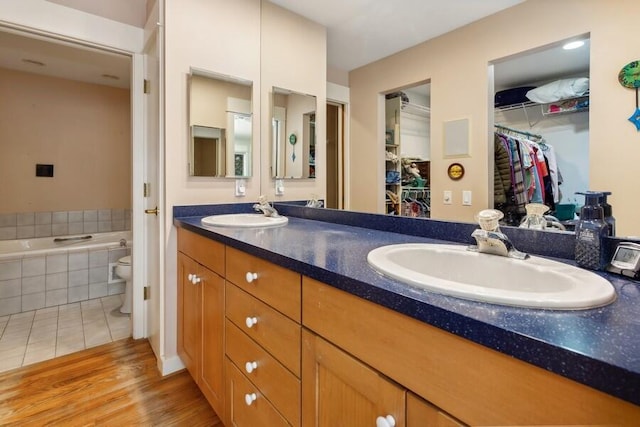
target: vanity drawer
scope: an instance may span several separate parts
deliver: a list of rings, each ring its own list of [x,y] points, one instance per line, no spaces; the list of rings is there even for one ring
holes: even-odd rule
[[[300,380],[231,322],[227,320],[225,325],[226,337],[226,355],[237,367],[274,405],[293,425],[298,425],[300,421],[301,390],[300,385]]]
[[[301,322],[301,275],[292,271],[227,246],[226,251],[226,278],[233,283],[286,315],[297,322]],[[247,273],[255,273],[255,278],[250,278],[251,282],[247,281]]]
[[[224,245],[220,243],[184,229],[178,227],[178,250],[211,270],[224,277],[225,271],[225,252]]]
[[[269,427],[290,426],[284,417],[280,414],[260,391],[250,382],[243,375],[229,359],[226,359],[227,384],[228,401],[227,424],[236,427],[246,427],[269,426]]]
[[[285,316],[227,281],[226,286],[226,316],[245,333],[259,344],[299,378],[300,376],[301,326]],[[257,321],[254,325],[248,326],[248,319]]]

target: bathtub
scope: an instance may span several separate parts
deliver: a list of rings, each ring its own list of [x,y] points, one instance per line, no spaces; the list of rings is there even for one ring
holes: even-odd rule
[[[39,238],[35,238],[20,240],[4,240],[0,241],[0,260],[14,258],[20,258],[26,256],[34,256],[44,254],[56,253],[73,250],[91,250],[115,248],[120,247],[120,240],[125,239],[127,247],[131,247],[132,237],[132,231],[121,231],[117,232],[92,233],[70,236],[62,236]]]
[[[61,236],[20,240],[0,240],[0,317],[40,309],[125,293],[125,281],[114,273],[118,259],[131,253],[132,241],[132,231],[92,233],[72,236]],[[126,242],[126,246],[120,245],[123,238]]]

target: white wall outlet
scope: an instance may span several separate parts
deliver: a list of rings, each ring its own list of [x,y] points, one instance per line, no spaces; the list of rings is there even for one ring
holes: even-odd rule
[[[448,205],[452,204],[452,191],[448,190],[445,190],[443,194],[443,203]]]
[[[462,193],[462,205],[469,206],[473,205],[472,204],[472,191],[468,190],[463,190]]]
[[[275,182],[275,195],[279,196],[284,195],[284,180],[282,179],[276,179]]]
[[[246,194],[246,184],[245,179],[236,179],[235,182],[235,196],[238,197],[244,197]]]

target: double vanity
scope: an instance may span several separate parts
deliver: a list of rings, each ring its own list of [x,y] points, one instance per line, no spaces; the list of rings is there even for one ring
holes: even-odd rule
[[[640,287],[634,282],[607,274],[596,274],[572,267],[571,261],[532,257],[538,265],[524,275],[537,278],[516,291],[520,304],[465,294],[445,295],[443,290],[421,287],[419,283],[436,283],[438,273],[446,289],[494,274],[498,289],[521,280],[504,276],[523,273],[517,266],[513,269],[497,256],[457,250],[471,244],[474,225],[335,211],[283,204],[276,207],[287,223],[276,225],[253,212],[249,204],[174,207],[174,222],[178,231],[178,352],[199,386],[226,426],[314,426],[337,425],[361,426],[490,425],[637,425],[640,415]],[[569,258],[570,235],[517,230],[515,244],[522,250],[533,252],[523,241],[550,248],[542,255]],[[414,280],[392,275],[402,269],[430,276]],[[555,243],[535,241],[544,233]]]

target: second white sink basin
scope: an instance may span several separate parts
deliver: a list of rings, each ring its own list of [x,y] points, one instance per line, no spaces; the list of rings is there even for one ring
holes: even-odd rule
[[[610,282],[595,273],[566,264],[534,256],[521,260],[467,251],[465,246],[429,244],[399,244],[380,247],[369,252],[367,260],[372,267],[383,274],[401,281],[439,293],[473,300],[513,306],[553,309],[575,310],[599,307],[613,302],[616,297],[615,291]]]
[[[201,221],[204,225],[226,227],[259,228],[271,227],[284,225],[288,223],[288,218],[283,216],[273,217],[268,217],[262,214],[244,213],[240,213],[238,214],[230,214],[216,215],[205,217]]]

